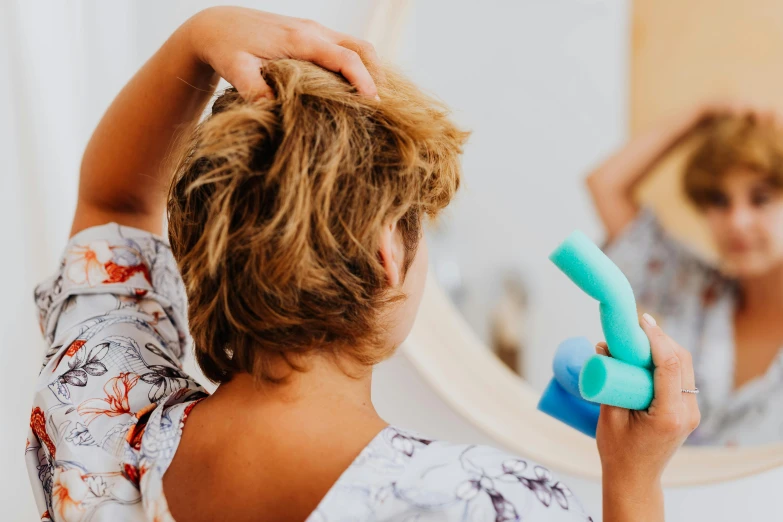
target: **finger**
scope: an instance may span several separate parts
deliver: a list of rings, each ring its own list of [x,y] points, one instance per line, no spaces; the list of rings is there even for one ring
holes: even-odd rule
[[[327,69],[341,74],[363,95],[371,97],[377,97],[377,89],[373,79],[357,52],[342,46],[328,42],[326,40],[315,38],[308,45],[304,45],[302,49],[295,53],[294,58],[311,61]]]
[[[356,52],[365,63],[370,62],[374,65],[379,64],[380,60],[374,47],[370,42],[355,37],[351,35],[339,32],[326,27],[322,27],[323,38],[330,42],[350,49]]]
[[[338,45],[349,49],[357,53],[362,61],[365,65],[373,78],[380,82],[385,80],[381,66],[381,61],[374,46],[370,42],[353,37],[353,36],[326,29],[325,31],[328,40]]]
[[[690,353],[676,342],[672,341],[681,363],[682,379],[683,388],[692,390],[696,388],[692,357]],[[688,427],[691,432],[697,428],[700,422],[701,417],[696,394],[692,394],[684,393],[682,398],[687,408]]]
[[[609,350],[608,346],[606,342],[600,342],[595,345],[596,352],[597,354],[607,356],[611,356]]]
[[[691,354],[677,343],[669,338],[672,345],[677,356],[680,361],[681,368],[682,386],[685,389],[692,389],[696,388],[692,357]]]
[[[225,79],[234,86],[243,98],[248,101],[255,100],[261,97],[272,97],[273,93],[271,89],[265,81],[261,73],[263,66],[263,61],[259,58],[250,54],[244,53],[235,59],[230,69],[227,73]]]
[[[622,429],[626,427],[629,421],[630,411],[619,407],[603,404],[600,406],[599,421],[609,426],[614,430]]]
[[[682,407],[682,371],[681,362],[674,347],[674,343],[661,329],[649,314],[644,314],[640,323],[650,342],[654,367],[654,405],[666,412],[677,411]]]

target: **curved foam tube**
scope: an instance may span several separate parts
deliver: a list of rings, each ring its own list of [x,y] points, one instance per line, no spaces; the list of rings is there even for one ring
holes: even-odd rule
[[[574,337],[561,342],[557,349],[553,362],[553,366],[554,378],[562,388],[570,394],[576,397],[581,397],[579,386],[580,374],[583,367],[589,358],[595,355],[595,348],[591,342],[585,337]]]
[[[553,378],[543,393],[538,404],[538,410],[589,436],[595,438],[597,425],[600,412],[600,406],[585,400],[580,397],[572,395]]]
[[[653,398],[654,393],[653,384],[653,377],[649,369],[637,367],[611,357],[599,355],[594,355],[586,363],[582,369],[579,382],[581,396],[589,401],[616,406],[628,409],[643,410],[648,408]]]
[[[599,308],[604,335],[612,357],[640,367],[652,367],[650,347],[648,338],[639,326],[635,299],[630,285],[620,269],[593,243],[581,232],[577,230],[562,242],[550,256],[550,260],[587,294],[600,302]]]

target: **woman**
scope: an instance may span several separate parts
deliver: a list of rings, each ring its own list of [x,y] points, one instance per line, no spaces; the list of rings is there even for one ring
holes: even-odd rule
[[[641,307],[655,313],[671,334],[691,350],[700,391],[699,402],[704,421],[687,442],[694,444],[747,445],[783,440],[783,299],[783,136],[774,114],[736,105],[713,105],[698,107],[632,140],[590,175],[587,183],[608,235],[607,252],[627,274]],[[705,218],[719,258],[716,266],[706,263],[664,231],[651,209],[641,209],[633,199],[633,189],[666,153],[695,133],[700,140],[684,168],[684,192]]]
[[[244,9],[220,7],[201,12],[181,26],[119,94],[97,128],[84,155],[73,234],[58,273],[36,290],[42,328],[50,345],[36,390],[27,455],[34,490],[44,520],[310,520],[589,520],[568,488],[542,467],[491,448],[438,442],[388,425],[373,409],[370,396],[372,365],[388,356],[410,331],[426,277],[427,251],[421,232],[422,220],[447,206],[459,183],[461,147],[467,135],[452,124],[444,107],[377,62],[370,45],[311,22]],[[660,479],[665,464],[698,422],[697,402],[680,390],[694,387],[689,355],[648,319],[642,322],[654,348],[656,399],[647,413],[608,408],[602,413],[598,439],[604,473],[605,521],[663,520],[663,501]],[[201,370],[220,385],[211,397],[179,368],[190,333]],[[216,99],[210,117],[193,129],[220,75],[237,87]],[[191,136],[174,173],[165,161],[178,133]],[[167,200],[171,249],[159,236]]]

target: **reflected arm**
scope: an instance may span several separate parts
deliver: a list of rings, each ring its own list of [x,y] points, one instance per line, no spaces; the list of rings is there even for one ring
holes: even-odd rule
[[[633,190],[638,184],[666,154],[680,143],[705,119],[707,112],[703,107],[697,107],[634,138],[613,155],[608,158],[587,177],[587,185],[601,220],[606,230],[608,243],[612,241],[637,215],[639,208],[633,197]]]

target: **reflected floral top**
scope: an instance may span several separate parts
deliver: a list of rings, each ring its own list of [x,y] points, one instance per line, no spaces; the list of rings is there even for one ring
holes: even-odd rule
[[[666,329],[669,335],[692,353],[700,408],[702,415],[701,424],[688,440],[687,444],[737,446],[783,441],[783,349],[766,373],[734,390],[735,343],[734,338],[734,318],[738,295],[736,284],[671,237],[663,228],[651,209],[643,209],[637,219],[606,249],[606,253],[615,261],[629,279],[640,307],[653,314]]]
[[[189,412],[208,392],[182,371],[181,360],[188,345],[184,288],[169,247],[163,239],[143,231],[111,223],[83,231],[70,240],[58,271],[34,292],[41,326],[48,347],[36,385],[25,457],[42,521],[171,521],[161,481],[174,456]],[[579,521],[590,520],[568,488],[542,467],[492,448],[439,442],[389,426],[367,445],[307,519],[311,522],[366,521]]]

